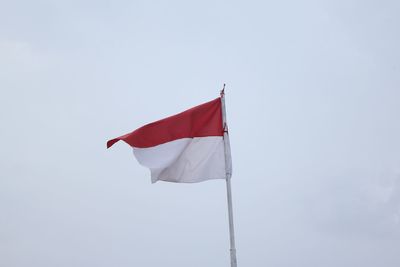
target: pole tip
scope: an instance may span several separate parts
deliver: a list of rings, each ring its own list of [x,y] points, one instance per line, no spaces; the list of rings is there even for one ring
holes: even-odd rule
[[[223,87],[223,88],[220,92],[221,97],[223,97],[225,93],[225,85],[226,85],[224,82]]]

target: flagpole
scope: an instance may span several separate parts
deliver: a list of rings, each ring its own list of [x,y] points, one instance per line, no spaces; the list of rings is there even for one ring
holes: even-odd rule
[[[225,83],[221,92],[222,116],[223,121],[224,137],[225,157],[226,179],[227,198],[228,206],[229,225],[230,239],[230,251],[231,267],[237,267],[236,251],[235,244],[234,227],[233,218],[232,197],[231,186],[232,166],[231,153],[228,129],[226,117],[225,98]]]

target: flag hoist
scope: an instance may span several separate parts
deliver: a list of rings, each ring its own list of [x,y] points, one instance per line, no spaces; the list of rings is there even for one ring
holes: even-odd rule
[[[181,183],[194,183],[212,179],[226,179],[230,241],[230,251],[231,267],[237,267],[233,217],[231,184],[232,166],[231,154],[225,104],[225,83],[220,97],[180,113],[143,126],[132,132],[107,141],[107,149],[120,140],[130,145],[137,160],[140,164],[150,169],[152,182],[163,181]]]

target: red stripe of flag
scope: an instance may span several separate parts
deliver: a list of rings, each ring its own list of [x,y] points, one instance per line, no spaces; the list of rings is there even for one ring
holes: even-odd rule
[[[197,106],[178,114],[166,118],[146,125],[132,132],[108,141],[107,144],[107,149],[120,140],[121,140],[133,147],[142,148],[151,147],[182,138],[188,138],[212,136],[223,136],[221,102],[221,98],[216,99],[211,101]]]

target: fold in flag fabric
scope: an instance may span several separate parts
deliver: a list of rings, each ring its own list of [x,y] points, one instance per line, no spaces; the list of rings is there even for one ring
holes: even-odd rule
[[[164,181],[182,183],[192,183],[199,182],[211,179],[226,179],[225,162],[224,133],[221,98],[220,97],[211,101],[192,108],[176,115],[148,124],[132,132],[108,141],[107,149],[120,140],[125,142],[133,148],[133,153],[140,164],[150,169],[151,173],[151,180],[153,183],[159,180]]]

